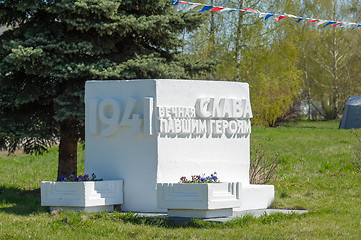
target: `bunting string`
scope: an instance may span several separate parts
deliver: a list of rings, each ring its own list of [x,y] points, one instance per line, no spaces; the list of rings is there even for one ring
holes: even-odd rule
[[[240,11],[244,13],[250,13],[257,14],[260,18],[264,18],[265,22],[266,21],[271,18],[272,18],[278,22],[285,18],[294,18],[296,23],[299,23],[304,20],[305,24],[315,23],[317,27],[323,25],[323,29],[328,26],[332,27],[341,26],[345,28],[349,28],[352,30],[361,29],[361,25],[360,23],[329,20],[325,20],[314,18],[301,17],[290,14],[265,13],[258,10],[246,8],[242,9],[238,8],[229,8],[220,6],[216,6],[198,3],[189,2],[177,0],[176,1],[172,1],[172,5],[177,6],[181,4],[189,5],[188,6],[185,11],[189,11],[198,7],[200,7],[199,12],[204,12],[208,11],[215,12],[226,12],[224,11],[231,12]]]

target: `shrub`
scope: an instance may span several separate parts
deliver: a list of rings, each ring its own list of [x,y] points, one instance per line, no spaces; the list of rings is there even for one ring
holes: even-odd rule
[[[250,162],[250,170],[249,175],[251,184],[263,184],[267,183],[276,178],[274,174],[276,169],[279,164],[278,155],[276,155],[273,159],[269,159],[265,158],[265,155],[266,151],[261,144],[257,146],[252,146]]]

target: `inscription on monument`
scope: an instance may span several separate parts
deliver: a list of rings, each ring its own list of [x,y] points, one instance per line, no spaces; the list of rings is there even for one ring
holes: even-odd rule
[[[197,99],[194,106],[190,107],[186,106],[158,106],[156,113],[158,133],[175,135],[179,134],[194,135],[201,135],[206,134],[219,135],[226,134],[234,136],[239,136],[251,134],[251,125],[250,118],[252,118],[252,113],[250,104],[247,99],[241,99],[221,98],[219,99],[208,97]],[[119,127],[131,127],[133,134],[153,135],[154,131],[153,112],[153,98],[147,97],[143,99],[128,98],[124,107],[116,98],[110,98],[100,99],[94,98],[90,100],[88,105],[89,123],[89,132],[94,135],[100,135],[106,137],[115,134]],[[141,114],[135,112],[137,104],[143,104],[143,113]]]
[[[219,99],[211,98],[201,98],[196,101],[195,107],[183,107],[179,106],[163,107],[158,107],[158,117],[160,126],[159,131],[164,134],[188,134],[200,135],[207,134],[220,135],[225,134],[242,136],[240,135],[247,135],[251,133],[251,127],[250,118],[252,118],[252,113],[250,104],[247,99],[233,99],[223,98]]]

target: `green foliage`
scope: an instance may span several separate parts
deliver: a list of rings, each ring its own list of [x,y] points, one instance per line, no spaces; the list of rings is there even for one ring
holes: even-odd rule
[[[342,114],[344,105],[350,96],[361,94],[358,79],[361,73],[359,68],[355,68],[354,63],[360,61],[359,50],[359,43],[360,35],[349,30],[331,30],[327,32],[317,32],[307,41],[312,41],[307,51],[307,61],[309,61],[307,71],[309,78],[310,93],[313,101],[321,102],[323,110],[322,114],[327,119],[333,119]]]
[[[361,95],[361,90],[359,82],[361,71],[357,64],[360,60],[360,54],[361,48],[359,43],[361,35],[359,31],[352,31],[348,28],[337,27],[324,29],[320,27],[316,28],[308,28],[300,32],[302,35],[302,46],[303,56],[300,60],[300,67],[304,72],[305,84],[304,95],[313,105],[322,105],[318,107],[321,115],[326,119],[334,119],[339,117],[343,112],[343,108],[350,95]],[[320,18],[327,19],[333,18],[351,22],[356,22],[361,20],[358,14],[354,14],[360,11],[360,5],[354,1],[314,1],[305,7],[305,11],[310,8],[313,14]]]
[[[211,59],[217,63],[215,72],[207,75],[208,79],[228,81],[242,81],[250,84],[250,93],[254,118],[254,124],[268,126],[274,126],[277,120],[281,119],[299,96],[304,82],[301,77],[302,72],[296,67],[300,52],[298,45],[299,39],[292,28],[287,23],[280,26],[264,21],[253,14],[235,12],[226,14],[205,12],[199,15],[209,18],[207,22],[193,34],[188,35],[188,43],[185,48],[197,58],[206,60]],[[282,7],[286,11],[297,8],[298,4],[287,1],[271,1],[267,3],[261,2],[256,3],[240,0],[226,3],[228,7],[251,7],[257,9],[275,10]],[[203,1],[212,5],[224,4],[220,1]]]
[[[265,21],[254,14],[237,12],[217,13],[205,12],[199,14],[208,19],[195,33],[187,35],[187,45],[183,48],[196,58],[206,60],[211,59],[217,63],[214,73],[207,73],[207,79],[230,81],[242,81],[250,84],[250,92],[254,116],[254,125],[275,126],[280,122],[285,120],[289,111],[300,98],[307,99],[311,104],[316,105],[323,117],[327,119],[333,119],[342,113],[343,106],[351,95],[361,95],[361,88],[359,83],[360,71],[358,64],[360,60],[360,32],[339,26],[324,29],[316,24],[295,23],[293,18],[287,18],[277,23],[271,18]],[[228,2],[213,0],[200,1],[207,4],[238,8],[253,8],[265,12],[290,13],[300,16],[328,19],[336,19],[353,22],[360,21],[359,13],[360,7],[358,1],[256,1],[237,0]]]
[[[42,152],[59,139],[59,123],[68,120],[76,120],[78,124],[72,131],[82,137],[84,122],[84,84],[86,80],[97,79],[109,79],[186,78],[212,67],[204,63],[193,62],[180,55],[178,50],[182,42],[179,36],[182,31],[193,31],[201,22],[201,16],[176,11],[168,0],[155,1],[121,0],[112,1],[106,0],[20,1],[3,0],[0,6],[0,25],[12,26],[0,36],[0,148],[13,151],[18,147],[24,147],[27,152]]]

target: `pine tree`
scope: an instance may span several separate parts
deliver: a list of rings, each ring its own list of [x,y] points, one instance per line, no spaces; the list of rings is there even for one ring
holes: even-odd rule
[[[1,0],[0,5],[0,26],[10,26],[10,30],[5,31],[0,37],[0,147],[12,151],[21,146],[27,152],[42,152],[53,143],[59,141],[59,159],[58,176],[77,175],[77,143],[82,136],[84,124],[84,85],[86,80],[95,79],[186,78],[192,64],[184,65],[177,51],[180,45],[179,35],[183,30],[191,31],[201,24],[201,16],[176,11],[169,0],[150,1],[150,0],[32,0],[25,1],[15,0]]]

